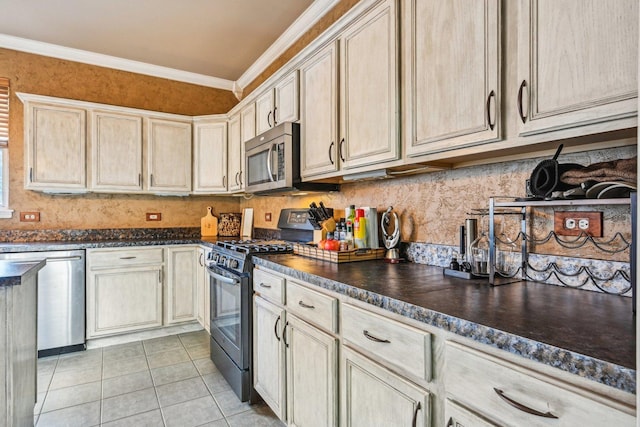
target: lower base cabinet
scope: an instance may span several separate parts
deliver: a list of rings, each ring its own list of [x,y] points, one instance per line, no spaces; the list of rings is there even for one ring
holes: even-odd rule
[[[446,399],[445,406],[445,411],[446,427],[499,427],[498,424],[495,424],[485,419],[481,416],[469,410],[449,399]]]
[[[430,426],[430,393],[420,388],[349,348],[343,346],[341,361],[341,427],[400,426],[425,427]]]
[[[338,344],[337,339],[328,334],[323,332],[292,315],[287,314],[285,337],[287,376],[287,419],[289,426],[310,427],[321,427],[336,426],[338,421],[337,382],[337,350]]]
[[[253,382],[255,390],[259,393],[265,402],[280,419],[286,419],[285,362],[284,343],[282,339],[282,335],[285,319],[284,309],[257,296],[254,298],[253,317]]]

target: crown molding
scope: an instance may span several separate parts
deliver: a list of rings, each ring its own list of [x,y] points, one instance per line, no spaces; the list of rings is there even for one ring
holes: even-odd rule
[[[83,63],[125,71],[208,87],[233,91],[235,86],[235,82],[228,80],[150,64],[82,50],[17,37],[4,34],[0,34],[0,47],[15,50]]]
[[[340,1],[338,0],[316,0],[304,12],[242,75],[236,82],[236,88],[234,91],[236,95],[262,72],[288,48],[303,34],[308,30],[334,6]]]

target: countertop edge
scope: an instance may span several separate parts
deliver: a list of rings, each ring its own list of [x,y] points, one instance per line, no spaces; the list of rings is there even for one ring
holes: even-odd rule
[[[269,268],[275,271],[372,305],[388,311],[490,346],[530,360],[554,367],[567,372],[632,394],[636,394],[636,370],[547,344],[476,323],[395,299],[353,286],[297,270],[260,257],[253,257],[254,264]]]

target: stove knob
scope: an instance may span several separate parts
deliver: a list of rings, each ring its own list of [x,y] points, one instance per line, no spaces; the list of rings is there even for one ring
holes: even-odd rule
[[[220,256],[218,260],[217,260],[219,265],[220,265],[224,266],[226,261],[226,257],[224,256]]]
[[[229,259],[228,266],[230,268],[235,269],[237,268],[239,264],[238,260],[234,259]]]

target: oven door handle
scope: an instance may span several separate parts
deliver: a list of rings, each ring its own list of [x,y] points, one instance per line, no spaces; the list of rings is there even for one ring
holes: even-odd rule
[[[239,284],[240,281],[238,279],[234,279],[226,277],[214,272],[210,267],[207,267],[207,270],[210,276],[211,276],[217,280],[227,284],[235,285]]]

